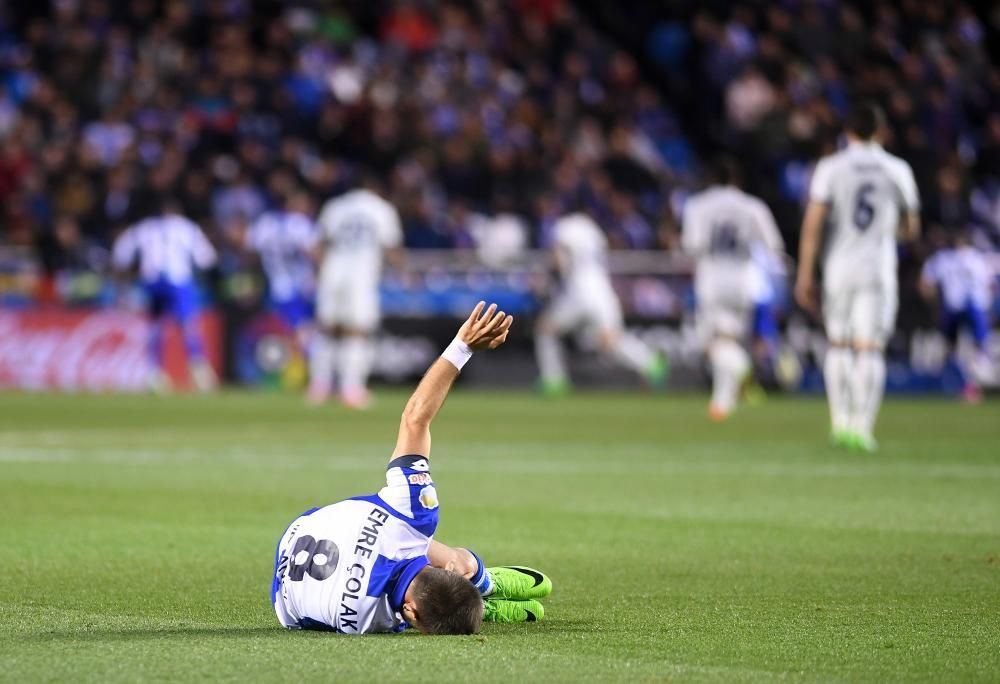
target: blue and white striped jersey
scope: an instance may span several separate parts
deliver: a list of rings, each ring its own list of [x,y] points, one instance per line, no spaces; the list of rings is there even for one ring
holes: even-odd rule
[[[143,282],[150,283],[165,280],[174,285],[186,285],[194,279],[194,268],[207,269],[216,262],[216,252],[200,228],[190,220],[180,215],[167,214],[161,216],[144,219],[125,230],[114,243],[112,254],[113,265],[119,269],[129,268],[138,258],[140,275]]]
[[[279,541],[272,587],[272,603],[281,625],[293,629],[322,629],[349,634],[401,631],[408,626],[401,614],[405,591],[418,572],[428,565],[427,552],[438,522],[438,501],[427,459],[421,456],[402,456],[389,463],[386,474],[386,485],[377,494],[356,497],[307,512],[293,522]]]
[[[269,284],[271,296],[274,300],[286,301],[296,296],[310,295],[314,287],[313,265],[309,254],[317,242],[317,233],[313,221],[304,214],[284,211],[271,211],[263,214],[251,225],[246,238],[247,246],[258,253]]]

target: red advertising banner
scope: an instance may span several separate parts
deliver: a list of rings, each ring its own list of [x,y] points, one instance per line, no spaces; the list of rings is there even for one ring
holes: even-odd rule
[[[98,391],[141,391],[146,390],[151,368],[149,349],[149,323],[146,317],[136,312],[113,310],[42,309],[21,311],[0,309],[0,387],[31,390]],[[190,385],[185,352],[180,330],[173,322],[165,330],[165,363],[167,372],[176,388],[185,388]],[[221,364],[221,330],[218,316],[212,312],[203,312],[198,321],[209,360],[218,372]]]

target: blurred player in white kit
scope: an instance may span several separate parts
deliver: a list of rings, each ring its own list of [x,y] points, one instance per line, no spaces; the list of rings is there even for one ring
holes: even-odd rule
[[[209,269],[217,262],[216,251],[198,226],[180,213],[179,205],[171,198],[163,198],[158,214],[142,220],[126,229],[115,241],[112,252],[112,264],[119,273],[128,270],[138,261],[139,278],[146,296],[151,323],[149,344],[152,370],[149,382],[150,389],[158,393],[170,390],[170,381],[164,369],[164,318],[172,318],[180,325],[193,382],[199,391],[210,391],[217,386],[216,374],[206,359],[203,341],[197,328],[198,292],[195,283],[196,269]]]
[[[930,301],[937,303],[940,313],[940,330],[951,346],[956,362],[961,369],[965,385],[962,395],[968,403],[978,403],[982,398],[982,384],[994,381],[995,371],[989,348],[990,328],[990,307],[996,277],[985,255],[973,246],[964,231],[960,231],[953,240],[953,244],[937,251],[925,262],[920,279],[921,293]],[[964,365],[955,355],[959,332],[963,327],[969,330],[975,346],[975,356]]]
[[[329,397],[335,373],[338,379],[340,400],[349,407],[363,409],[369,405],[367,382],[374,355],[373,336],[380,322],[379,285],[384,254],[395,252],[402,243],[403,236],[399,214],[391,204],[376,193],[377,180],[370,176],[364,176],[361,187],[327,201],[317,220],[321,253],[316,299],[316,315],[319,331],[314,341],[310,362],[310,385],[308,395],[309,403],[320,404]]]
[[[745,348],[755,310],[761,299],[761,267],[755,254],[761,250],[777,257],[785,248],[771,211],[763,201],[740,190],[738,172],[733,162],[723,161],[718,164],[710,187],[688,199],[682,215],[682,247],[696,258],[695,292],[697,307],[697,325],[711,365],[713,385],[708,415],[714,420],[723,420],[735,409],[742,384],[751,371],[751,359]]]
[[[836,445],[871,453],[876,447],[873,432],[885,385],[886,373],[884,348],[893,331],[898,304],[897,263],[897,233],[905,242],[919,238],[919,197],[912,170],[906,162],[884,151],[877,139],[885,117],[876,105],[862,104],[850,114],[846,126],[847,148],[820,160],[814,169],[802,230],[795,296],[801,307],[817,310],[814,273],[824,224],[829,218],[829,234],[823,265],[823,312],[829,346],[823,366],[831,419],[831,439]]]
[[[555,222],[553,248],[556,265],[562,280],[561,290],[541,314],[535,330],[535,350],[541,376],[541,389],[546,395],[564,394],[570,387],[560,336],[589,327],[597,330],[601,351],[643,377],[652,385],[663,384],[667,371],[666,361],[635,336],[625,331],[621,306],[612,286],[606,260],[608,243],[604,232],[588,215],[577,212],[562,217]]]
[[[268,283],[268,308],[285,323],[291,331],[298,335],[301,344],[305,344],[305,329],[312,319],[314,291],[314,270],[312,254],[317,240],[315,224],[310,217],[310,201],[307,195],[299,190],[288,195],[281,209],[266,212],[255,220],[246,235],[246,247],[258,254]]]

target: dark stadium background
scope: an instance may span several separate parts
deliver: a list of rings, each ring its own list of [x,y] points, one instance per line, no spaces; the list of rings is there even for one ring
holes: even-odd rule
[[[701,186],[706,165],[722,151],[740,159],[750,189],[774,210],[790,253],[794,254],[805,189],[815,158],[834,149],[841,120],[851,100],[873,97],[886,107],[892,134],[886,146],[913,164],[922,197],[925,241],[901,251],[902,307],[889,354],[896,363],[890,389],[950,388],[942,341],[933,335],[935,314],[913,287],[921,263],[946,234],[970,227],[985,250],[1000,246],[1000,79],[996,12],[985,3],[891,2],[629,2],[518,0],[511,2],[313,2],[60,0],[52,3],[5,3],[0,16],[0,300],[6,312],[118,306],[129,297],[107,274],[107,247],[115,235],[166,195],[175,195],[223,253],[221,267],[205,285],[206,300],[221,318],[224,372],[230,381],[294,383],[280,350],[259,350],[260,340],[274,341],[259,313],[264,280],[235,243],[246,223],[292,183],[306,186],[316,204],[350,186],[363,167],[383,175],[404,218],[407,248],[423,252],[383,295],[396,362],[379,370],[387,380],[416,374],[449,332],[444,323],[478,297],[509,297],[515,312],[530,319],[538,306],[544,274],[537,258],[516,258],[482,266],[475,254],[492,251],[497,216],[511,216],[528,232],[530,248],[547,247],[547,228],[561,209],[581,199],[620,250],[616,281],[632,324],[675,360],[675,386],[701,382],[699,356],[683,327],[690,324],[689,264],[676,254],[677,209],[685,195]],[[814,324],[789,304],[782,317],[794,332],[786,341],[806,366],[804,388],[819,383],[811,364],[821,338]],[[522,325],[522,340],[497,377],[528,382],[534,373]],[[622,381],[584,354],[582,372],[600,385]],[[424,277],[438,266],[452,268],[444,293],[424,286]],[[44,324],[7,321],[27,346]],[[436,250],[474,250],[459,260]],[[266,356],[279,367],[259,367]],[[354,67],[366,73],[362,89]]]

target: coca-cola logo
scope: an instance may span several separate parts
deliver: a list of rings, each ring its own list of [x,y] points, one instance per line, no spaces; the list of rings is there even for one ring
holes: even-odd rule
[[[140,315],[124,312],[0,312],[0,385],[24,389],[99,390],[137,391],[143,388],[150,370],[147,350],[148,322]]]

